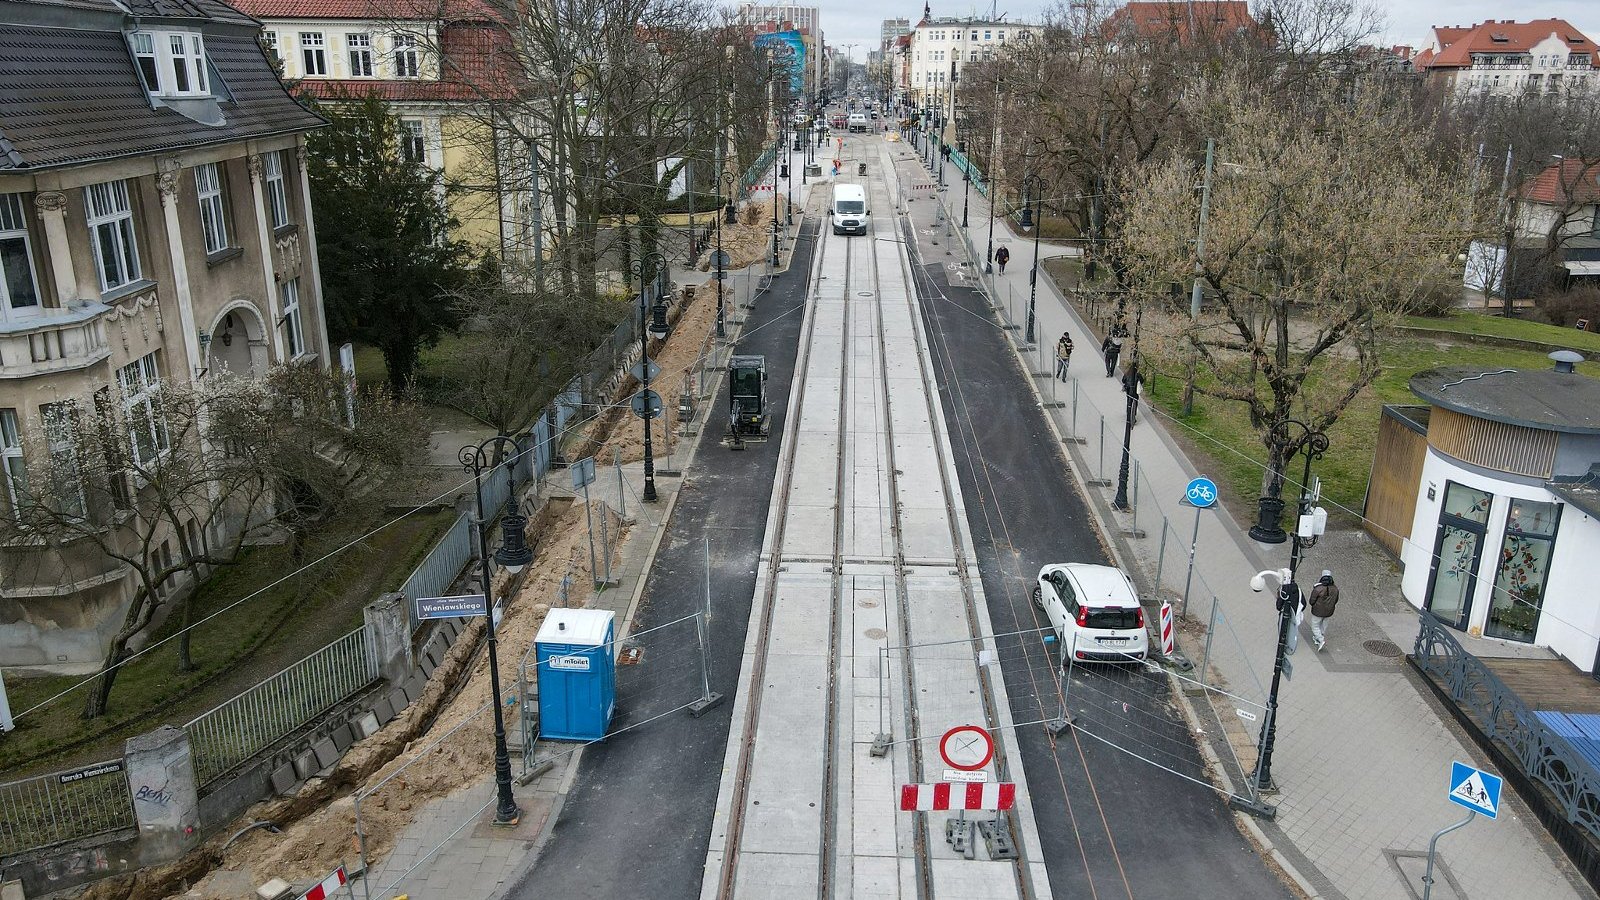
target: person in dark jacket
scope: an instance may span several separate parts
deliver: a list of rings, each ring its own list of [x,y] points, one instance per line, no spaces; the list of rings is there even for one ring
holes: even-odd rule
[[[1114,377],[1118,361],[1127,332],[1119,321],[1108,333],[1103,341],[1101,349],[1105,359],[1106,367],[1106,377]]]
[[[1340,596],[1339,589],[1335,583],[1331,571],[1324,570],[1320,578],[1311,590],[1309,598],[1311,627],[1313,642],[1319,652],[1325,648],[1327,625],[1334,613]]]
[[[1010,258],[1010,252],[1008,248],[1001,246],[995,253],[994,259],[998,266],[999,274],[1004,274],[1008,262]]]

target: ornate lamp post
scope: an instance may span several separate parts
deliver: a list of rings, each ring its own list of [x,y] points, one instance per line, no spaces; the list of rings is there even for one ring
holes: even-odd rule
[[[1034,232],[1032,267],[1030,273],[1030,291],[1026,317],[1025,343],[1035,344],[1035,317],[1040,243],[1042,190],[1040,184],[1041,178],[1036,174],[1030,174],[1024,180],[1025,192],[1031,181],[1033,193],[1033,215],[1029,217],[1025,214],[1024,225],[1032,225]]]
[[[1124,375],[1123,384],[1125,399],[1125,425],[1116,492],[1112,505],[1115,510],[1126,511],[1130,509],[1128,488],[1131,457],[1131,438],[1137,412],[1137,404],[1142,388],[1139,371],[1139,337],[1142,321],[1142,304],[1135,314],[1135,323],[1128,367]]]
[[[1275,816],[1275,808],[1260,802],[1259,792],[1275,790],[1271,770],[1277,723],[1279,689],[1288,654],[1288,644],[1295,614],[1301,603],[1301,591],[1296,582],[1296,573],[1305,548],[1313,546],[1325,527],[1325,513],[1313,507],[1319,492],[1312,486],[1311,467],[1313,460],[1322,458],[1329,448],[1327,435],[1297,420],[1285,420],[1274,427],[1275,434],[1286,438],[1293,429],[1301,430],[1300,447],[1305,455],[1300,497],[1298,503],[1299,517],[1294,534],[1289,568],[1261,571],[1249,581],[1251,588],[1258,592],[1265,589],[1267,579],[1274,579],[1279,587],[1276,604],[1279,620],[1277,648],[1266,716],[1259,738],[1257,767],[1254,775],[1257,797],[1255,801],[1235,801],[1235,806],[1253,814],[1269,818]]]
[[[724,265],[725,258],[722,240],[722,220],[718,216],[716,228],[716,250],[715,254],[717,294],[716,321],[716,334],[718,338],[726,338],[726,333],[724,293],[725,272]],[[719,176],[720,188],[728,193],[728,210],[732,209],[731,195],[737,176],[731,171],[725,171]]]
[[[629,266],[629,272],[637,277],[640,283],[639,312],[642,382],[641,392],[648,392],[650,388],[650,359],[648,353],[649,336],[647,314],[647,285],[666,265],[666,259],[658,252],[652,251],[644,254]],[[655,473],[653,454],[651,418],[647,414],[643,419],[644,438],[643,447],[644,487],[642,496],[643,502],[655,502],[658,498],[654,477]]]
[[[527,519],[518,511],[515,478],[515,467],[525,452],[516,439],[505,435],[496,435],[479,444],[463,447],[457,457],[463,467],[474,474],[482,586],[484,595],[491,685],[494,710],[494,763],[496,787],[496,809],[494,825],[513,826],[519,821],[520,811],[512,795],[509,756],[507,748],[497,651],[497,631],[493,613],[492,568],[487,535],[488,518],[484,507],[482,481],[485,469],[492,471],[495,466],[490,460],[507,443],[513,451],[500,462],[506,467],[509,489],[506,510],[501,522],[503,536],[501,546],[492,559],[514,575],[531,563],[533,552],[526,546],[525,533]]]

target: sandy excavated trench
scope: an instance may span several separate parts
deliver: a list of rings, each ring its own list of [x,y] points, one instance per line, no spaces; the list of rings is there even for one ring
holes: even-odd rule
[[[421,809],[480,780],[492,769],[493,717],[487,706],[490,695],[487,654],[467,655],[475,633],[470,631],[450,653],[456,664],[465,667],[467,682],[458,695],[444,702],[428,731],[415,734],[398,754],[374,770],[376,762],[395,753],[397,742],[420,710],[452,674],[450,660],[441,667],[424,698],[374,736],[356,744],[339,763],[331,779],[346,781],[338,796],[302,815],[292,798],[278,798],[255,806],[236,824],[299,817],[276,835],[258,830],[243,837],[218,856],[220,846],[236,828],[226,829],[198,852],[200,859],[186,861],[191,872],[210,872],[188,891],[161,889],[161,872],[147,872],[135,885],[100,883],[90,896],[110,898],[178,896],[200,900],[231,900],[254,895],[238,891],[242,882],[255,886],[275,877],[302,883],[322,876],[341,863],[352,865],[359,859],[351,785],[373,786],[404,767],[404,772],[362,800],[362,822],[370,864],[379,864]],[[574,502],[550,524],[540,542],[539,558],[518,587],[499,628],[503,683],[514,682],[517,660],[533,640],[550,606],[558,603],[561,578],[570,571],[573,577],[568,604],[584,606],[592,596],[583,505]],[[657,459],[676,447],[676,435],[668,437],[683,381],[702,353],[716,317],[716,286],[712,281],[697,288],[664,344],[652,349],[662,373],[651,387],[663,396],[668,412],[654,423]],[[744,207],[738,226],[723,226],[723,245],[734,269],[761,262],[770,248],[771,201]],[[633,415],[608,420],[609,432],[594,455],[608,461],[617,453],[625,463],[642,459],[642,431]],[[610,526],[620,544],[627,527],[611,514]],[[426,745],[459,725],[460,729],[424,753]],[[592,507],[598,516],[609,512],[598,500]]]

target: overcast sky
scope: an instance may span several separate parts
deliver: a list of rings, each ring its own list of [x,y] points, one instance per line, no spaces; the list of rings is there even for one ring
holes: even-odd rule
[[[1493,18],[1525,21],[1536,18],[1565,18],[1591,38],[1600,41],[1600,3],[1595,0],[1375,0],[1388,16],[1387,42],[1419,45],[1427,39],[1432,25],[1467,25]],[[820,26],[829,45],[841,46],[855,42],[854,59],[864,61],[867,50],[876,48],[884,17],[905,17],[914,23],[922,16],[921,0],[893,0],[880,4],[863,4],[856,0],[811,0],[819,6]],[[996,9],[1012,20],[1037,20],[1056,0],[997,0]],[[972,3],[932,0],[934,15],[987,16],[991,6]]]

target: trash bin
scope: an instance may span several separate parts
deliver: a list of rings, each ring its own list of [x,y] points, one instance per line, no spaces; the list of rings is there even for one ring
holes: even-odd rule
[[[536,637],[535,648],[539,697],[540,737],[551,740],[592,741],[605,736],[614,711],[616,647],[614,643],[615,613],[604,610],[555,608],[550,610]]]
[[[858,175],[865,176],[867,173],[867,165],[864,161],[858,164]]]

